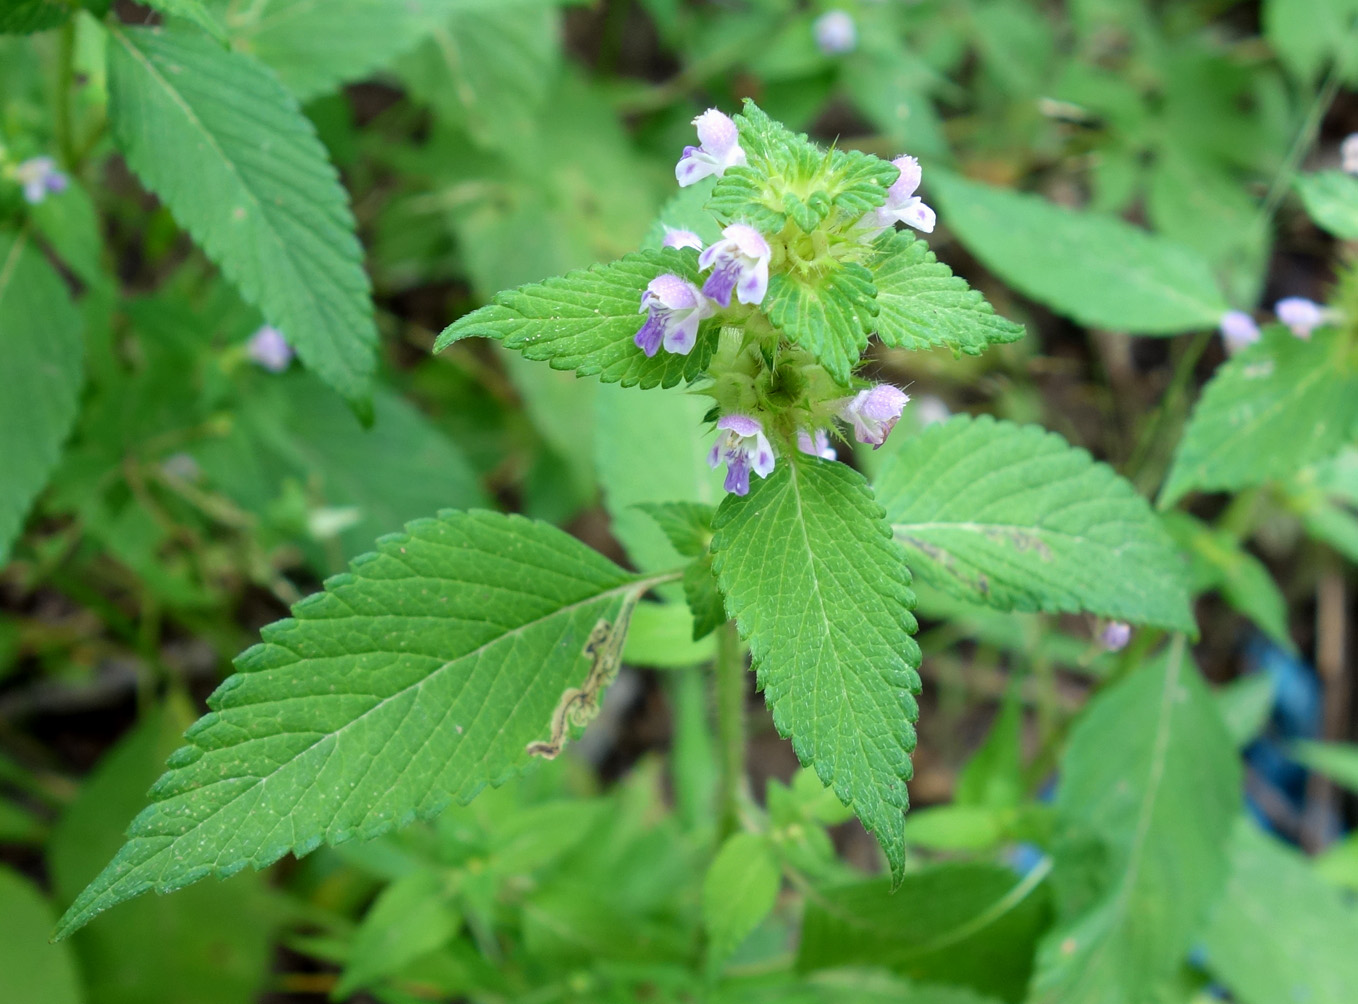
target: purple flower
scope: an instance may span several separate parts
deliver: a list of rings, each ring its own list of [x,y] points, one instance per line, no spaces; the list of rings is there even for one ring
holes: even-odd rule
[[[813,434],[805,430],[799,430],[797,434],[797,442],[799,450],[806,454],[819,457],[826,460],[833,461],[837,459],[837,451],[830,443],[828,434],[825,429],[818,429]]]
[[[1354,133],[1345,137],[1340,146],[1341,170],[1352,175],[1358,175],[1358,133]]]
[[[709,466],[715,469],[724,461],[728,467],[724,483],[725,490],[740,496],[748,495],[751,470],[764,479],[774,470],[775,455],[759,421],[749,416],[734,414],[721,418],[717,424],[719,435],[708,455]]]
[[[674,274],[664,273],[651,281],[642,295],[639,312],[648,312],[648,317],[635,335],[635,342],[649,358],[654,356],[662,344],[671,353],[687,355],[694,346],[700,321],[713,315],[712,305],[693,284]]]
[[[936,213],[914,194],[921,181],[923,171],[915,157],[901,156],[891,162],[899,171],[898,179],[888,188],[886,204],[864,215],[857,227],[869,230],[869,236],[873,236],[900,221],[924,233],[931,233],[936,223]]]
[[[817,46],[825,55],[837,55],[853,51],[857,43],[857,32],[855,22],[849,14],[842,10],[835,9],[829,11],[817,18],[813,24],[813,32]]]
[[[1105,649],[1111,652],[1119,651],[1127,645],[1131,636],[1131,627],[1127,622],[1113,621],[1106,625],[1100,634],[1099,641]]]
[[[1233,353],[1260,339],[1260,331],[1254,320],[1248,313],[1237,310],[1230,310],[1223,314],[1219,323],[1219,329],[1228,353]]]
[[[687,187],[708,176],[721,177],[728,167],[746,165],[746,154],[740,146],[737,127],[731,118],[714,108],[705,111],[693,120],[700,142],[699,147],[687,146],[675,169],[676,179],[681,187]]]
[[[740,303],[749,304],[760,304],[768,291],[770,248],[763,236],[754,228],[744,224],[732,224],[723,230],[723,239],[706,248],[699,257],[699,268],[713,270],[703,286],[702,293],[724,307],[729,307],[733,289]]]
[[[879,384],[861,391],[841,408],[839,414],[842,419],[852,424],[855,435],[859,442],[872,445],[876,449],[882,445],[899,419],[904,408],[910,399],[904,392],[889,384]]]
[[[23,187],[23,196],[26,202],[36,205],[44,201],[48,194],[58,194],[66,190],[69,184],[69,179],[64,173],[57,169],[53,157],[39,156],[23,161],[14,168],[15,177]]]
[[[692,248],[701,251],[704,245],[700,237],[695,233],[689,230],[672,228],[666,226],[662,246],[668,248]]]
[[[266,324],[255,332],[248,341],[246,351],[249,358],[264,369],[274,373],[280,373],[287,369],[294,355],[294,351],[279,330],[272,326]]]
[[[1299,297],[1288,297],[1275,303],[1275,312],[1280,322],[1287,326],[1297,338],[1309,339],[1314,329],[1332,318],[1332,313],[1310,299]]]

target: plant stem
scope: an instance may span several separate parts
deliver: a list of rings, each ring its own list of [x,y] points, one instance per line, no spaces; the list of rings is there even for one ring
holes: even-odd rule
[[[745,707],[746,684],[744,659],[734,623],[729,622],[716,629],[715,694],[720,773],[718,792],[718,821],[719,839],[738,829],[741,803],[747,790]]]
[[[75,29],[75,20],[68,20],[61,29],[60,37],[58,79],[55,101],[55,120],[54,125],[62,164],[68,169],[74,169],[76,153],[71,112],[71,102],[74,85]]]

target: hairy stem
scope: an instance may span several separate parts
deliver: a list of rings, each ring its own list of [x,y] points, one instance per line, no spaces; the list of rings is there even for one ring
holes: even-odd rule
[[[741,803],[747,790],[746,756],[745,700],[746,686],[744,659],[734,623],[729,622],[716,629],[715,694],[720,773],[718,792],[718,818],[719,838],[738,829]]]

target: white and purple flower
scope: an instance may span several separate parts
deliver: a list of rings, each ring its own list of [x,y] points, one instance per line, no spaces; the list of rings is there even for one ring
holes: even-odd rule
[[[691,248],[701,251],[704,247],[703,242],[699,235],[689,230],[665,226],[665,235],[662,241],[662,247],[679,249],[684,248]]]
[[[44,201],[49,194],[58,194],[66,190],[69,185],[69,179],[66,174],[57,169],[54,159],[46,156],[39,156],[21,162],[14,169],[14,175],[23,188],[23,197],[27,203],[35,205]]]
[[[754,228],[744,224],[733,224],[723,229],[723,239],[706,248],[699,257],[699,268],[712,270],[702,289],[703,294],[724,307],[729,307],[733,290],[739,302],[746,304],[760,304],[767,293],[771,250],[765,238]]]
[[[1119,621],[1112,621],[1105,626],[1101,632],[1099,638],[1100,643],[1107,651],[1114,652],[1122,650],[1130,641],[1132,630],[1128,623]]]
[[[899,171],[898,179],[888,188],[886,204],[866,214],[859,222],[858,226],[869,231],[869,236],[874,236],[898,222],[904,223],[924,233],[932,233],[936,223],[936,215],[933,209],[924,203],[915,193],[921,181],[922,169],[917,159],[910,156],[901,156],[891,162]]]
[[[1340,146],[1341,170],[1347,174],[1358,175],[1358,133],[1354,133],[1345,137]]]
[[[830,461],[837,460],[837,451],[831,444],[827,430],[819,429],[812,433],[806,430],[799,430],[797,434],[797,443],[799,450],[803,453]]]
[[[664,273],[651,281],[642,295],[639,311],[649,313],[647,318],[635,335],[635,343],[649,357],[653,357],[662,345],[669,352],[686,356],[694,347],[700,322],[713,314],[713,306],[695,285],[672,273]]]
[[[1238,310],[1230,310],[1223,314],[1219,323],[1219,330],[1228,353],[1234,353],[1255,342],[1260,339],[1260,331],[1256,323],[1248,313]]]
[[[1289,328],[1296,337],[1309,340],[1314,329],[1333,319],[1333,312],[1311,300],[1301,297],[1288,297],[1277,302],[1274,309],[1279,321]]]
[[[699,147],[687,146],[675,169],[676,179],[681,187],[687,187],[709,176],[721,177],[729,167],[746,165],[747,161],[745,153],[739,144],[738,130],[733,120],[713,107],[693,119],[700,142]]]
[[[759,421],[749,416],[733,414],[722,417],[717,423],[718,437],[707,457],[709,466],[715,469],[724,461],[727,467],[724,486],[727,491],[740,496],[748,495],[751,470],[762,478],[767,478],[774,468],[775,455]]]
[[[857,44],[857,29],[852,16],[843,10],[833,9],[820,16],[814,21],[812,29],[817,47],[826,55],[839,55],[853,51]]]
[[[857,441],[880,448],[898,421],[905,406],[910,400],[909,396],[899,389],[889,384],[879,384],[860,392],[842,406],[839,412],[841,418],[852,425]]]
[[[295,352],[278,329],[266,324],[255,332],[248,341],[245,351],[251,360],[269,372],[280,373],[287,369]]]

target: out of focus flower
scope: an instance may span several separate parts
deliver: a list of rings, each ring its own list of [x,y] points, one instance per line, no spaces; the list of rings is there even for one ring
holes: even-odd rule
[[[693,349],[701,320],[712,315],[713,309],[707,298],[691,283],[674,274],[664,273],[651,281],[642,295],[639,311],[649,315],[635,336],[635,343],[649,357],[654,356],[661,346],[671,353],[686,355]]]
[[[274,373],[280,373],[287,369],[295,353],[280,331],[271,325],[264,325],[250,337],[246,350],[249,358],[264,369]]]
[[[1275,303],[1275,312],[1280,322],[1289,328],[1296,337],[1309,340],[1314,329],[1325,323],[1332,318],[1332,313],[1325,308],[1311,300],[1301,297],[1287,297]]]
[[[858,441],[878,448],[883,444],[900,417],[905,406],[910,400],[909,396],[894,386],[887,384],[879,384],[860,392],[840,409],[840,417],[851,424]]]
[[[28,203],[36,205],[44,201],[49,194],[58,194],[66,190],[69,185],[69,180],[66,174],[57,169],[54,159],[46,156],[39,156],[21,162],[14,169],[14,175],[23,188],[23,197]]]
[[[676,179],[681,187],[687,187],[708,176],[721,177],[727,168],[746,164],[746,154],[740,146],[737,127],[732,119],[716,109],[708,109],[693,120],[700,142],[699,147],[687,146],[676,166]]]
[[[706,248],[699,257],[699,268],[713,270],[703,286],[702,293],[724,307],[729,307],[733,289],[740,303],[759,304],[763,300],[768,288],[771,251],[767,242],[757,230],[745,224],[733,224],[723,229],[723,239]]]
[[[1119,651],[1127,645],[1131,636],[1131,627],[1127,622],[1113,621],[1106,625],[1100,634],[1099,641],[1106,650],[1113,652]]]
[[[1230,310],[1223,314],[1219,323],[1219,329],[1228,353],[1234,353],[1259,340],[1260,331],[1256,323],[1248,313],[1238,310]]]
[[[734,414],[721,418],[717,424],[719,435],[708,455],[708,463],[714,469],[724,462],[728,465],[724,485],[726,491],[741,496],[748,494],[750,471],[765,479],[773,471],[775,463],[774,453],[759,421],[749,416]]]
[[[797,442],[799,450],[803,453],[831,461],[837,460],[837,453],[835,449],[830,443],[828,432],[824,429],[818,429],[813,434],[805,430],[799,430],[797,434]]]
[[[818,48],[827,55],[837,55],[851,52],[857,46],[857,30],[853,18],[843,10],[835,9],[829,11],[817,18],[813,24],[813,33]]]
[[[952,414],[946,403],[936,395],[925,395],[915,400],[915,407],[912,411],[920,427],[924,427],[946,421]]]
[[[1354,133],[1347,136],[1342,142],[1340,147],[1341,161],[1341,169],[1348,174],[1358,175],[1358,133]]]
[[[662,246],[669,248],[693,248],[700,251],[703,249],[703,242],[697,234],[688,230],[665,227],[665,235],[662,241]]]

